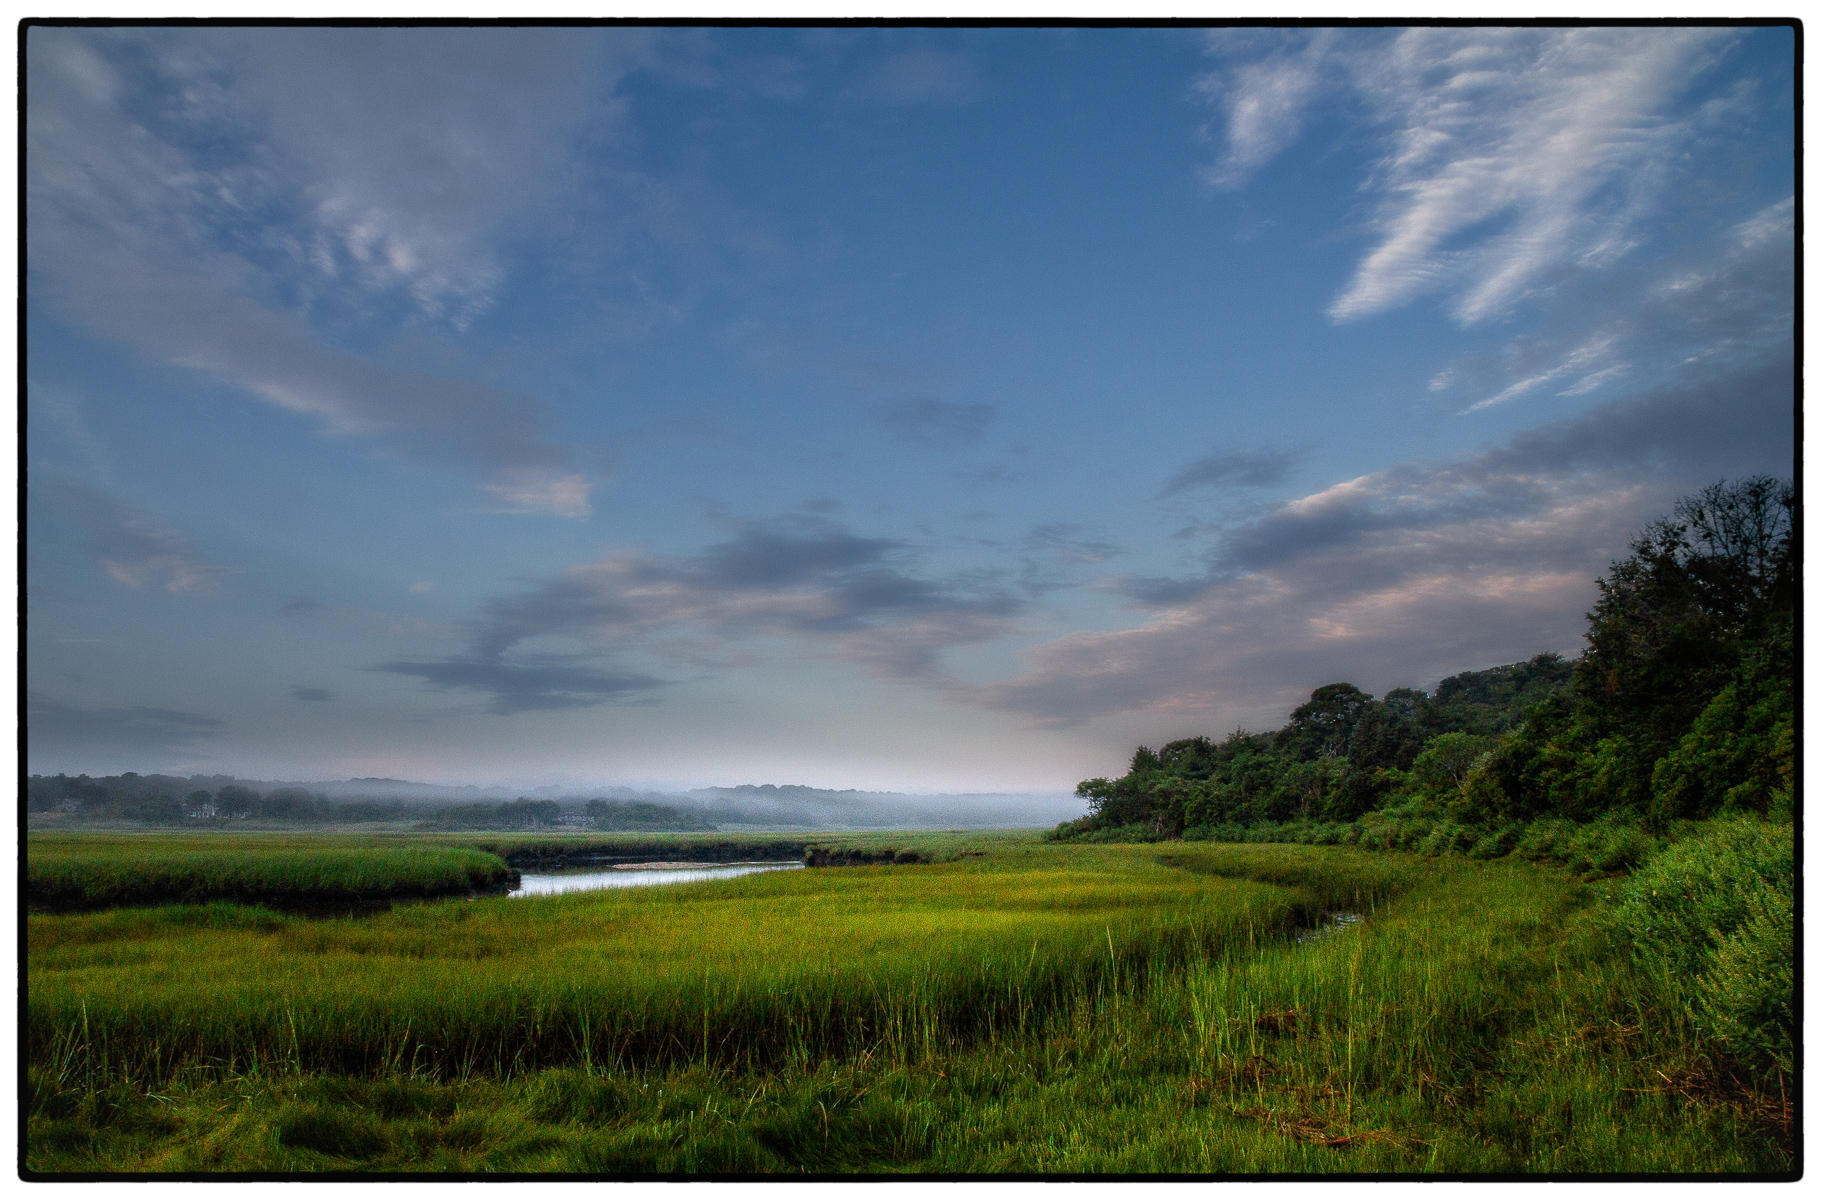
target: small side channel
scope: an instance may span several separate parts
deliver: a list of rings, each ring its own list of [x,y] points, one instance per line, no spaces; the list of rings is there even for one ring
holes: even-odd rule
[[[1313,927],[1303,929],[1296,934],[1296,944],[1307,944],[1323,940],[1357,927],[1363,921],[1363,913],[1340,910],[1332,910],[1323,913],[1320,922]]]

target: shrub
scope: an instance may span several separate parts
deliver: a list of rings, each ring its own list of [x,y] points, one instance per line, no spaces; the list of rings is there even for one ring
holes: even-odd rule
[[[1748,898],[1745,924],[1716,943],[1709,968],[1701,977],[1694,1000],[1695,1010],[1738,1060],[1762,1074],[1794,1071],[1794,906],[1788,893],[1766,892]]]
[[[1573,836],[1574,827],[1571,822],[1558,818],[1543,818],[1533,822],[1526,828],[1513,850],[1518,856],[1532,861],[1559,860],[1566,856],[1569,839]]]
[[[1617,930],[1643,962],[1684,981],[1688,1015],[1746,1070],[1760,1077],[1793,1066],[1794,844],[1792,827],[1743,816],[1719,821],[1656,854],[1627,883],[1615,915]]]
[[[1468,850],[1469,857],[1479,860],[1488,860],[1504,857],[1516,849],[1523,827],[1513,824],[1506,824],[1495,830],[1485,832],[1476,839]]]

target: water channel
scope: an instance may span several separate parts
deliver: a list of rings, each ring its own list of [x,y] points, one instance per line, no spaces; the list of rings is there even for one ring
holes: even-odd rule
[[[508,893],[514,897],[527,897],[606,888],[621,888],[664,885],[726,878],[769,871],[803,869],[802,861],[771,861],[731,863],[630,863],[609,867],[593,867],[541,873],[522,873],[520,887]]]

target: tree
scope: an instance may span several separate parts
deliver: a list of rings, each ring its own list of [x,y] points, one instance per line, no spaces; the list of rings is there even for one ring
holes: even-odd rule
[[[130,819],[156,825],[180,825],[184,817],[184,804],[170,795],[159,795],[130,802],[123,810],[123,815]]]
[[[1409,709],[1389,703],[1375,703],[1365,707],[1354,727],[1348,757],[1355,767],[1369,776],[1382,769],[1407,770],[1424,745],[1423,729]]]
[[[1728,680],[1748,640],[1766,636],[1773,625],[1793,611],[1796,570],[1793,533],[1794,492],[1788,485],[1760,476],[1732,485],[1718,483],[1678,503],[1672,517],[1652,523],[1632,544],[1632,553],[1598,581],[1599,598],[1589,615],[1588,648],[1575,673],[1575,688],[1587,703],[1589,719],[1598,734],[1624,734],[1651,762],[1666,753]]]
[[[1797,575],[1794,535],[1795,494],[1790,484],[1759,475],[1730,486],[1721,481],[1677,503],[1673,522],[1683,547],[1683,566],[1693,581],[1696,598],[1702,609],[1733,630],[1743,630],[1763,614],[1793,607]]]
[[[305,789],[296,787],[277,788],[264,796],[260,808],[261,815],[269,819],[282,820],[307,820],[317,815],[319,807],[317,798]]]
[[[1443,733],[1430,740],[1416,757],[1411,768],[1411,779],[1421,792],[1433,799],[1446,802],[1456,802],[1465,791],[1468,778],[1473,769],[1495,745],[1495,738],[1461,732]]]
[[[224,818],[243,818],[250,815],[259,799],[258,793],[247,787],[230,784],[220,789],[215,798],[215,803],[218,815]]]
[[[1115,780],[1099,777],[1079,782],[1075,795],[1088,801],[1090,816],[1094,824],[1115,826],[1139,823],[1149,818],[1149,809],[1141,787],[1137,785],[1132,776],[1128,775]]]
[[[1333,757],[1345,755],[1348,751],[1356,725],[1371,702],[1371,697],[1352,684],[1343,682],[1325,685],[1312,692],[1310,700],[1293,711],[1285,736],[1295,747],[1299,758]]]

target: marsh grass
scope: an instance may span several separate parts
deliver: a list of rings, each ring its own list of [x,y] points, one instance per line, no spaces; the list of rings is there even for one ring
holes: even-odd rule
[[[1789,1108],[1732,1080],[1685,1014],[1671,978],[1645,969],[1611,934],[1617,886],[1530,864],[1283,845],[1053,846],[983,838],[984,853],[932,864],[759,875],[669,890],[424,906],[357,921],[316,922],[223,906],[182,925],[165,910],[31,918],[27,1162],[32,1170],[554,1172],[626,1177],[911,1171],[937,1173],[1789,1173],[1794,1161]],[[1365,915],[1346,929],[1300,942],[1291,935],[1336,909]]]
[[[26,890],[28,906],[38,910],[77,911],[130,906],[230,901],[293,908],[327,909],[502,889],[517,881],[517,873],[497,856],[480,849],[391,838],[280,834],[33,834],[26,843]]]
[[[29,919],[28,1043],[33,1060],[69,1082],[124,1077],[156,1083],[198,1063],[238,1074],[288,1068],[360,1074],[405,1069],[447,1076],[502,1075],[567,1064],[619,1069],[696,1061],[748,1070],[866,1048],[899,1062],[925,1059],[954,1045],[1019,1030],[1083,992],[1290,930],[1308,908],[1273,887],[1234,880],[1215,887],[1125,848],[1075,858],[1068,866],[1009,856],[990,867],[975,859],[944,867],[863,867],[755,876],[684,887],[424,906],[329,922],[266,914],[201,922],[188,910],[157,909]]]

